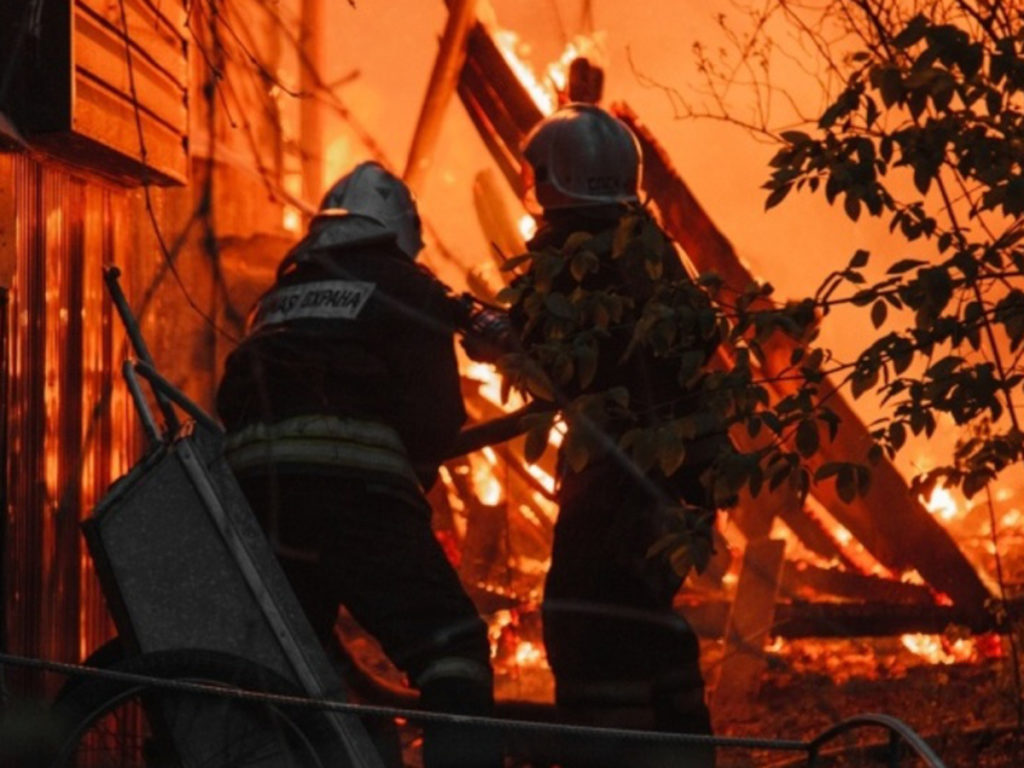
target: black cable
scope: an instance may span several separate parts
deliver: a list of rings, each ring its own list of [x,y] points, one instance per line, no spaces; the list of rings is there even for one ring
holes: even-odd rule
[[[140,158],[142,166],[142,180],[146,210],[159,245],[159,249],[168,269],[179,286],[189,306],[215,331],[236,345],[239,339],[223,328],[198,305],[191,295],[175,265],[176,254],[172,254],[162,232],[152,203],[150,170],[141,117],[141,109],[138,97],[134,68],[134,59],[132,51],[133,41],[129,32],[125,4],[125,0],[119,0],[120,15],[125,46],[125,57],[129,78],[129,86],[140,149]],[[213,141],[212,134],[209,141]]]

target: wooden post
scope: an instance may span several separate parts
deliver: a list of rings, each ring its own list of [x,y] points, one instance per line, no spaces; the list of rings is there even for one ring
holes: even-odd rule
[[[430,78],[427,91],[416,127],[403,177],[408,186],[415,192],[419,190],[430,162],[447,105],[456,87],[465,58],[466,40],[470,29],[476,18],[476,0],[455,0],[450,5],[449,16]]]
[[[758,691],[760,676],[765,664],[764,646],[774,620],[776,601],[784,557],[785,542],[778,539],[763,538],[749,542],[745,551],[735,598],[726,628],[725,641],[725,654],[713,695],[713,710],[718,711],[743,709]]]
[[[323,191],[322,167],[323,151],[323,135],[322,106],[314,95],[317,91],[319,74],[322,70],[323,0],[302,0],[300,39],[302,54],[310,66],[300,66],[300,79],[303,95],[300,106],[301,161],[302,177],[302,197],[306,202],[317,203]]]

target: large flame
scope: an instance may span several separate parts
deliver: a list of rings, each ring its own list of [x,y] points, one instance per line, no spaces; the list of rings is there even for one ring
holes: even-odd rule
[[[542,113],[547,115],[553,112],[563,100],[568,86],[568,72],[572,61],[580,57],[603,58],[600,53],[603,43],[603,33],[596,33],[592,36],[579,35],[569,41],[558,58],[545,66],[540,76],[529,62],[530,46],[524,42],[515,31],[504,29],[494,29],[492,36],[507,63]]]

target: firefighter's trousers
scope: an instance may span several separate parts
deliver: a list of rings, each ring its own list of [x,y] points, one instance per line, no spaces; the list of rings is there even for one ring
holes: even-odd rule
[[[544,638],[550,665],[555,675],[557,704],[575,721],[592,725],[703,734],[711,734],[710,715],[704,700],[704,683],[699,664],[699,639],[671,606],[680,581],[665,560],[654,560],[647,554],[661,533],[655,500],[635,483],[616,472],[600,467],[586,476],[569,479],[563,485],[543,606]],[[606,749],[599,759],[586,761],[590,766],[627,764],[635,766],[691,765],[705,768],[714,764],[713,748],[690,748],[682,758],[668,750],[622,756]]]
[[[344,605],[355,619],[379,641],[386,654],[420,691],[422,705],[428,709],[471,715],[490,715],[493,711],[492,677],[486,629],[431,530],[429,508],[413,499],[390,493],[386,486],[368,486],[363,481],[312,472],[269,472],[240,478],[243,490],[277,550],[280,561],[316,633],[329,648],[339,604]],[[491,768],[500,765],[500,748],[497,733],[429,724],[424,730],[424,763],[426,768]]]

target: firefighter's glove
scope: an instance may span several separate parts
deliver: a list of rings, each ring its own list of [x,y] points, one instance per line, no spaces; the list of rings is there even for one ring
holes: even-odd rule
[[[506,312],[490,308],[479,308],[470,315],[460,343],[468,356],[476,362],[493,363],[512,348],[513,334],[510,321]]]

